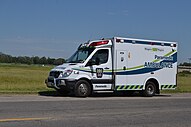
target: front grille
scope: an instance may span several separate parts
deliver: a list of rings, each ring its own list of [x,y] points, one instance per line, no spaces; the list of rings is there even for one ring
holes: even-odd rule
[[[53,78],[58,78],[59,76],[62,72],[63,71],[51,71],[49,75],[50,76],[55,77]]]

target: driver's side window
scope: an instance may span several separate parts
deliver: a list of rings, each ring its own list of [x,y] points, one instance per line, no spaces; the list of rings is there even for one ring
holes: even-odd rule
[[[101,49],[97,51],[93,56],[88,63],[88,65],[98,65],[102,64],[107,63],[109,54],[109,50],[107,49]]]

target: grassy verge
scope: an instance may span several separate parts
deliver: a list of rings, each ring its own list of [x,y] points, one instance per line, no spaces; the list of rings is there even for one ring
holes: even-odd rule
[[[180,92],[191,92],[191,73],[179,73],[178,76],[178,86],[177,91]]]
[[[179,73],[177,79],[177,85],[178,85],[176,90],[172,90],[162,91],[162,93],[191,93],[191,73],[185,72],[181,72],[183,73]]]
[[[8,64],[0,64],[0,94],[36,94],[41,91],[47,91],[51,90],[47,88],[44,83],[45,78],[47,77],[49,72],[52,67],[53,66],[49,66],[31,65],[26,65]]]
[[[0,64],[0,94],[37,94],[40,92],[45,91],[50,92],[55,90],[51,89],[48,89],[45,85],[44,81],[47,77],[50,70],[54,66],[50,66],[30,65],[10,64]],[[191,94],[191,74],[189,73],[179,73],[178,76],[178,86],[176,90],[164,91],[161,92],[163,93],[177,93],[190,92]]]

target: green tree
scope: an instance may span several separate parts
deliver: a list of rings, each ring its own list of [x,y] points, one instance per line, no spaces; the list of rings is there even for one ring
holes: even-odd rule
[[[44,57],[40,58],[40,62],[39,60],[40,64],[48,64],[46,57]]]
[[[59,58],[55,60],[53,64],[54,65],[60,65],[64,63],[66,61],[62,58]]]

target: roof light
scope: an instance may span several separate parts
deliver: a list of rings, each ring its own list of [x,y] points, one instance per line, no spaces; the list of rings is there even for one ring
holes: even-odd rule
[[[91,46],[96,46],[108,44],[110,42],[107,40],[104,41],[94,42],[89,45]]]
[[[134,40],[132,40],[132,43],[135,44],[137,42]]]
[[[176,44],[171,44],[171,47],[176,47]]]
[[[125,41],[122,39],[116,39],[116,42],[123,43]]]

